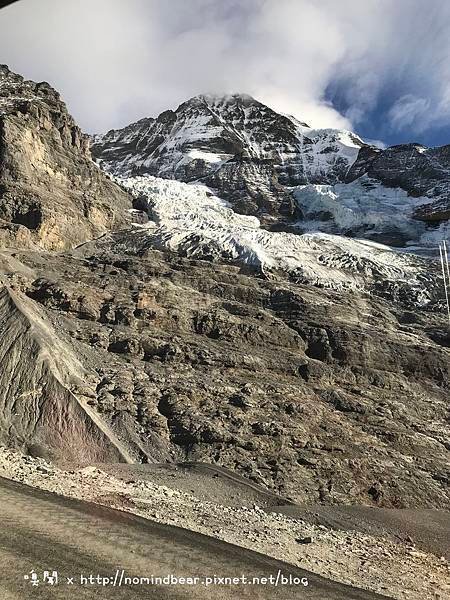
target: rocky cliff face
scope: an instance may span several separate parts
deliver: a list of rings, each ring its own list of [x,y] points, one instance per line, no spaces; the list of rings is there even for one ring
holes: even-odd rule
[[[64,249],[101,234],[109,229],[123,226],[127,221],[127,209],[131,206],[128,196],[102,173],[91,160],[87,139],[76,125],[56,91],[47,84],[26,81],[3,65],[0,70],[0,244],[8,246],[39,245],[48,249]]]
[[[417,207],[414,213],[414,217],[419,220],[434,222],[450,220],[450,206],[449,202],[450,182],[450,145],[434,148],[427,148],[421,145],[412,143],[390,147],[383,151],[378,151],[371,148],[362,149],[347,175],[347,181],[352,181],[365,174],[390,188],[400,188],[408,192],[413,197],[426,197],[434,200]]]

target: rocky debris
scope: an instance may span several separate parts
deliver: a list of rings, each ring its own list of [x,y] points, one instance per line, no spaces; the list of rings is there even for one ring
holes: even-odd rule
[[[442,309],[438,302],[420,310],[393,301],[357,293],[347,294],[243,274],[238,266],[214,264],[149,250],[143,258],[123,254],[119,245],[97,248],[88,244],[71,254],[53,254],[25,251],[6,254],[4,278],[17,294],[25,294],[34,311],[39,311],[92,377],[86,403],[114,433],[136,462],[162,462],[189,460],[219,464],[296,502],[357,503],[389,507],[449,507],[445,475],[448,469],[448,425],[446,415],[450,361]],[[28,371],[27,354],[20,368]]]
[[[381,536],[363,534],[356,531],[341,531],[274,513],[268,513],[256,506],[233,507],[199,500],[194,493],[188,493],[136,477],[131,481],[122,481],[96,467],[62,470],[39,459],[33,459],[0,447],[0,475],[52,492],[102,504],[140,515],[151,520],[192,530],[248,548],[301,567],[336,581],[380,593],[399,600],[432,600],[445,597],[450,567],[446,559],[417,549],[411,542],[399,540],[394,541]]]
[[[300,544],[310,544],[313,542],[313,538],[311,536],[307,536],[307,537],[300,538],[296,538],[296,540],[295,541]]]
[[[59,250],[70,247],[99,235],[110,229],[121,228],[130,221],[127,209],[131,208],[131,198],[96,167],[91,159],[87,138],[76,125],[56,91],[47,82],[35,83],[11,72],[5,65],[0,65],[0,247],[31,247],[35,244],[50,250]]]

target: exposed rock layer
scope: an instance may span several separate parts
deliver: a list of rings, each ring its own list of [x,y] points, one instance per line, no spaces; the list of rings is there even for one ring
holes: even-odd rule
[[[145,257],[134,258],[88,244],[79,250],[81,257],[20,252],[15,259],[24,265],[21,276],[13,273],[4,276],[34,302],[43,305],[55,329],[68,331],[72,348],[81,363],[88,364],[97,381],[89,401],[138,459],[152,461],[189,459],[222,464],[284,496],[303,502],[360,503],[399,507],[406,506],[448,507],[448,425],[445,418],[450,370],[450,342],[441,313],[412,311],[397,304],[357,293],[344,295],[284,282],[269,281],[241,273],[236,267],[214,265],[149,251]],[[67,275],[76,272],[75,282]]]
[[[3,65],[0,69],[0,246],[10,246],[31,247],[36,244],[47,249],[56,250],[72,247],[76,244],[99,235],[109,229],[124,226],[128,221],[127,209],[131,207],[128,195],[111,181],[92,162],[86,137],[76,125],[56,91],[47,84],[26,81]]]

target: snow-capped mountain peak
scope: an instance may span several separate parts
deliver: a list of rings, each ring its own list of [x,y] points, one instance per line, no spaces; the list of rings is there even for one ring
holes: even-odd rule
[[[346,130],[313,128],[291,116],[278,113],[249,95],[239,94],[201,94],[184,102],[174,111],[165,111],[156,118],[145,118],[124,128],[93,138],[92,149],[93,155],[105,170],[119,177],[153,176],[206,185],[219,197],[228,202],[235,212],[258,217],[263,228],[301,232],[315,230],[336,234],[355,235],[398,245],[432,243],[448,230],[450,178],[450,147],[429,149],[419,144],[405,144],[383,149],[367,143],[356,134]],[[433,231],[426,225],[433,222]]]
[[[314,129],[292,117],[280,114],[247,94],[210,95],[203,94],[194,97],[181,104],[175,111],[165,111],[156,118],[145,118],[120,130],[113,130],[102,136],[94,136],[92,143],[92,152],[104,169],[115,175],[123,176],[150,175],[187,182],[201,182],[211,187],[230,202],[238,212],[257,215],[265,221],[281,218],[295,218],[298,212],[288,188],[311,183],[331,183],[343,181],[364,142],[351,132],[329,129]]]

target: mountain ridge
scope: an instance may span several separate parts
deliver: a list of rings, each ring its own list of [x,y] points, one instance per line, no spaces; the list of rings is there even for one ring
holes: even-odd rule
[[[199,95],[181,104],[176,111],[165,111],[155,119],[144,119],[121,130],[114,130],[103,136],[94,136],[91,146],[93,155],[105,170],[115,175],[129,176],[150,175],[176,179],[186,182],[200,181],[214,189],[226,200],[230,201],[238,213],[255,215],[268,222],[280,219],[292,220],[298,213],[295,203],[286,187],[312,181],[337,180],[349,166],[348,155],[355,157],[355,139],[340,139],[347,134],[333,130],[310,130],[316,136],[313,143],[304,132],[310,128],[290,117],[280,114],[247,95],[214,96]],[[331,163],[323,150],[330,144],[336,148]]]

